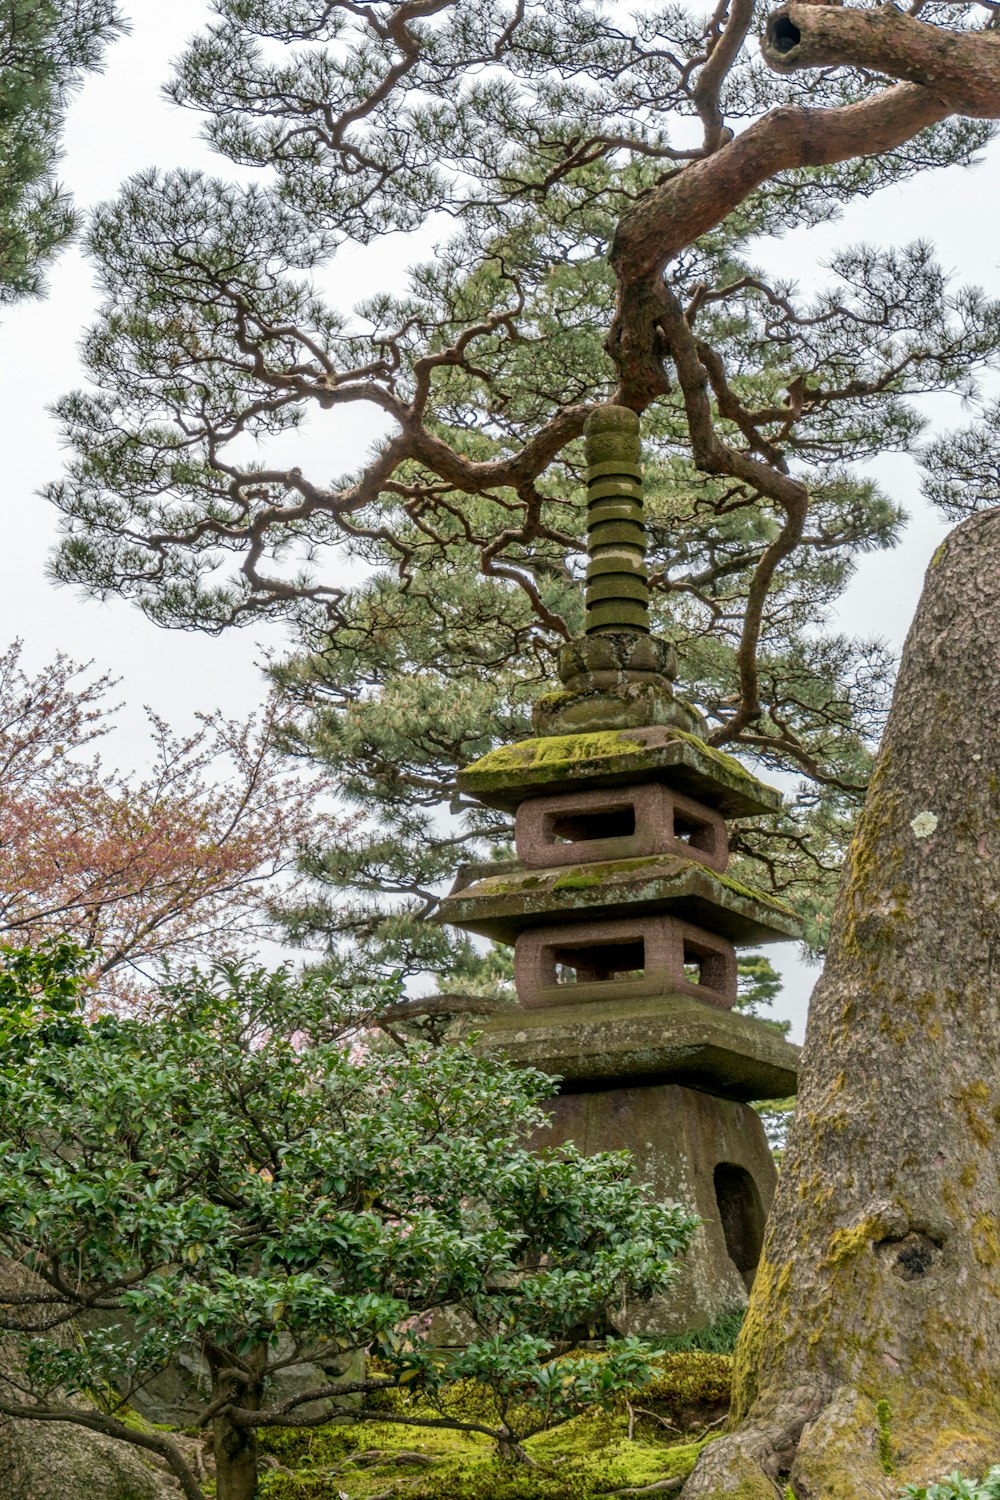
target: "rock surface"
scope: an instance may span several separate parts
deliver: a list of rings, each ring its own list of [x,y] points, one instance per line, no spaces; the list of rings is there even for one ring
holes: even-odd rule
[[[4,1500],[176,1500],[177,1486],[161,1471],[152,1469],[135,1448],[69,1424],[0,1418],[0,1493]]]

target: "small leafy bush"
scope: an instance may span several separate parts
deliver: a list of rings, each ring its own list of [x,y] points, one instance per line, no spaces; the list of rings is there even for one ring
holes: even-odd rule
[[[392,984],[340,994],[322,977],[230,964],[168,977],[142,1017],[86,1016],[89,986],[73,945],[49,950],[0,950],[0,1249],[19,1272],[17,1295],[4,1291],[0,1321],[20,1368],[17,1392],[0,1391],[0,1414],[83,1423],[123,1442],[140,1441],[119,1413],[173,1359],[206,1368],[203,1417],[215,1427],[222,1494],[230,1448],[238,1454],[263,1427],[309,1424],[309,1404],[323,1398],[330,1416],[385,1418],[384,1425],[473,1432],[495,1444],[504,1458],[520,1457],[523,1442],[649,1381],[650,1347],[636,1338],[608,1339],[600,1362],[577,1349],[601,1327],[605,1309],[661,1294],[669,1287],[698,1221],[632,1183],[626,1154],[583,1155],[570,1145],[529,1152],[523,1137],[541,1124],[553,1083],[543,1075],[477,1054],[469,1045],[390,1047],[366,1023],[399,995]],[[317,1366],[319,1384],[285,1398],[276,1377],[300,1362]],[[199,1483],[177,1445],[164,1434],[152,1444],[193,1494]],[[447,1310],[467,1329],[462,1347],[445,1348],[434,1338],[434,1320]],[[416,1398],[402,1415],[374,1404],[402,1386]],[[104,1316],[67,1341],[63,1326],[96,1306]],[[366,1353],[379,1358],[354,1375]]]
[[[1000,1466],[994,1466],[980,1482],[964,1478],[956,1472],[939,1482],[926,1487],[907,1485],[903,1491],[900,1500],[1000,1500]]]

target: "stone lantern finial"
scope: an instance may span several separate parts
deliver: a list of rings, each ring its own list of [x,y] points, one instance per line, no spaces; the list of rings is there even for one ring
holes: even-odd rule
[[[592,411],[584,428],[588,468],[588,561],[585,590],[585,635],[566,644],[559,653],[558,670],[563,690],[547,694],[534,705],[533,722],[537,735],[548,736],[601,730],[668,725],[699,735],[705,727],[698,712],[674,696],[675,652],[669,642],[650,633],[648,576],[646,566],[639,416],[629,408],[606,404]]]
[[[584,427],[588,470],[588,555],[585,628],[587,635],[624,632],[649,633],[649,592],[646,566],[640,443],[640,419],[632,409],[605,405],[591,414]]]

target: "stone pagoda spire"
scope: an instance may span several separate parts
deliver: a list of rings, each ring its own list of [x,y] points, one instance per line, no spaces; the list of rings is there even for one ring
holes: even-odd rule
[[[675,657],[671,644],[650,634],[638,416],[610,405],[596,410],[587,422],[588,540],[585,636],[563,647],[557,664],[563,688],[540,699],[532,716],[537,737],[491,752],[459,775],[464,793],[514,814],[517,861],[470,882],[462,874],[442,906],[442,920],[513,947],[518,1007],[491,1020],[482,1044],[562,1078],[546,1141],[573,1139],[582,1150],[631,1149],[639,1174],[665,1199],[681,1200],[705,1220],[676,1296],[623,1315],[622,1328],[661,1335],[704,1324],[745,1296],[755,1268],[776,1175],[761,1124],[747,1100],[786,1097],[795,1090],[797,1051],[771,1027],[737,1012],[737,947],[797,937],[798,923],[788,907],[728,876],[728,819],[777,813],[782,799],[730,757],[705,744],[701,715],[674,694]]]
[[[669,724],[695,733],[704,727],[696,711],[674,698],[672,682],[676,674],[676,655],[670,643],[651,634],[638,415],[626,407],[604,406],[592,413],[585,426],[588,472],[588,559],[585,590],[585,635],[561,649],[557,667],[564,690],[546,696],[536,705],[532,721],[539,735],[556,735],[587,730]]]
[[[585,630],[588,636],[604,633],[649,633],[649,600],[638,415],[626,407],[604,407],[591,414],[585,429],[588,469],[588,557]]]

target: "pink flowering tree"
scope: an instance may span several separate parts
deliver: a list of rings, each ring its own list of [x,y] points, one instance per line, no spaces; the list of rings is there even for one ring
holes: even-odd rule
[[[272,703],[258,720],[241,723],[206,714],[192,733],[179,737],[150,710],[150,762],[135,776],[104,765],[98,743],[115,726],[114,683],[107,675],[93,676],[63,655],[32,677],[22,667],[20,642],[0,654],[0,940],[20,946],[65,934],[95,953],[102,995],[133,1000],[159,959],[233,957],[270,932],[269,905],[280,881],[294,888],[296,852],[307,831],[333,823],[333,814],[322,809],[326,784],[293,771],[272,745],[276,711]]]

